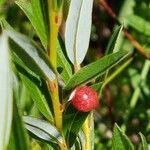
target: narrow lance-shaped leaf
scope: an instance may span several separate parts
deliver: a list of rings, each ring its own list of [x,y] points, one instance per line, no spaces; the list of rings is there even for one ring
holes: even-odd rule
[[[29,150],[28,135],[23,123],[22,118],[19,112],[19,110],[16,103],[16,99],[14,99],[13,112],[13,119],[12,123],[11,136],[8,149],[15,150]],[[17,93],[13,94],[15,95]],[[16,148],[11,148],[14,147]],[[13,96],[15,97],[17,96],[15,96]]]
[[[63,42],[59,41],[58,40],[57,49],[57,66],[58,70],[61,75],[62,79],[66,82],[71,78],[72,74],[72,69],[63,52],[63,48],[62,50],[63,46],[60,44]]]
[[[24,121],[26,125],[27,130],[28,130],[34,135],[38,138],[39,138],[48,142],[57,143],[62,143],[62,137],[58,130],[52,125],[48,122],[46,122],[46,121],[31,117],[27,116],[25,116],[24,119]]]
[[[142,142],[142,146],[143,150],[148,150],[149,149],[148,146],[145,136],[141,133],[138,134],[140,135]]]
[[[113,51],[113,53],[118,51],[119,49],[120,41],[121,43],[120,38],[121,32],[123,28],[123,26],[117,26],[113,32],[113,33],[110,39],[106,49],[105,55],[108,54],[112,53]],[[108,69],[105,75],[105,79],[106,79],[109,72],[109,69]]]
[[[84,59],[88,49],[90,37],[91,29],[92,16],[92,12],[93,0],[72,0],[70,4],[70,6],[68,16],[66,23],[65,36],[65,44],[67,52],[67,54],[70,60],[73,64],[81,64],[83,60]]]
[[[120,37],[120,36],[123,26],[117,26],[114,31],[110,39],[107,47],[106,50],[105,54],[106,54],[118,51],[118,45],[120,42],[119,43],[120,39],[119,41]]]
[[[63,13],[63,17],[66,22],[67,17],[70,4],[70,1],[72,0],[64,0]]]
[[[47,102],[44,96],[36,84],[27,77],[24,75],[20,73],[20,76],[22,80],[29,92],[31,97],[35,103],[40,112],[50,121],[53,121],[53,118]]]
[[[61,75],[60,79],[63,79],[65,81],[69,81],[67,80],[71,77],[72,73],[71,67],[67,59],[66,59],[64,54],[63,51],[64,45],[63,47],[60,41],[62,40],[58,41],[57,48],[57,58],[58,56],[57,63],[58,70],[60,66],[60,69],[63,68],[63,71],[60,73]],[[32,58],[29,63],[28,59],[27,61],[26,59],[28,58],[25,57],[28,57],[29,60],[31,58],[28,56],[25,56],[20,53],[22,53],[22,49],[19,47],[15,45],[17,44],[12,43],[11,46],[12,50],[14,50],[18,56],[19,57],[21,58],[24,63],[25,63],[27,67],[25,67],[25,65],[20,65],[27,70],[29,71],[27,72],[32,72],[29,70],[31,69],[33,71],[37,74],[41,76],[43,76],[43,72],[41,75],[40,71],[38,74],[37,71],[34,66],[31,66],[32,62],[31,64]],[[16,33],[16,31],[8,24],[6,20],[2,20],[1,23],[3,27],[3,28]],[[47,57],[48,56],[44,56],[47,58],[44,58],[45,62],[49,64],[47,65],[50,65],[51,68],[51,66]],[[37,50],[38,51],[42,51],[40,50],[39,49],[34,43],[30,40],[31,44],[33,44]],[[61,81],[62,80],[59,80],[59,85]],[[34,65],[35,62],[33,62],[33,65]],[[21,36],[23,36],[22,34]],[[44,55],[46,55],[45,53]],[[31,68],[29,69],[27,68]],[[35,74],[34,75],[35,77]]]
[[[53,80],[57,77],[56,76],[54,72],[55,72],[51,64],[50,63],[48,58],[45,53],[34,44],[30,39],[25,36],[14,31],[6,30],[7,35],[14,41],[11,45],[13,50],[22,60],[28,67],[29,68],[34,72],[40,76],[47,80]],[[16,45],[17,45],[22,48],[20,49],[18,49]]]
[[[8,43],[8,38],[4,32],[0,37],[0,94],[1,92],[0,99],[0,148],[1,150],[6,149],[7,146],[9,141],[10,131],[11,127],[12,113],[12,103],[13,99],[12,92],[12,77],[10,67],[10,63]]]
[[[128,138],[121,130],[118,126],[119,125],[115,124],[113,135],[112,142],[113,150],[134,150],[133,144],[132,144]]]
[[[68,82],[65,88],[67,90],[68,90],[74,87],[83,83],[88,82],[92,79],[98,76],[99,75],[100,75],[104,74],[107,70],[108,69],[109,69],[115,65],[117,63],[124,59],[129,53],[128,51],[121,51],[105,56],[102,58],[84,67],[75,74],[72,77]]]
[[[134,14],[130,15],[127,17],[126,18],[128,25],[140,32],[148,36],[150,36],[150,22],[149,22],[141,17]]]
[[[42,77],[47,79],[52,80],[56,78],[56,73],[51,64],[48,57],[47,56],[42,49],[39,48],[32,40],[25,36],[17,32],[10,26],[6,20],[1,20],[1,24],[5,31],[14,42],[11,42],[11,47],[12,49],[16,54],[24,63],[25,65],[38,75]]]
[[[42,43],[45,48],[47,47],[48,35],[47,37],[48,30],[46,25],[45,24],[44,16],[43,15],[42,8],[41,8],[42,6],[43,0],[41,4],[40,0],[33,0],[30,2],[19,0],[20,1],[16,1],[16,3],[23,11],[29,19],[37,33]]]
[[[68,142],[69,147],[73,147],[72,146],[74,143],[83,124],[89,113],[83,113],[75,110],[75,108],[71,105],[69,105],[64,114],[63,125],[64,123],[64,133],[66,138],[67,144]]]

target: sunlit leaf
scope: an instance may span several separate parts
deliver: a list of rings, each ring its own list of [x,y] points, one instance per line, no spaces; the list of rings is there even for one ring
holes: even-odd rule
[[[80,84],[89,82],[92,79],[98,76],[99,75],[100,75],[104,74],[107,70],[108,69],[112,68],[114,65],[124,59],[129,53],[128,51],[120,51],[112,54],[108,55],[107,55],[100,59],[84,67],[75,74],[72,77],[68,82],[65,88],[67,90],[68,90]]]
[[[55,71],[54,71],[52,66],[49,61],[48,57],[46,55],[42,50],[37,47],[35,43],[25,36],[21,34],[14,31],[7,30],[6,32],[8,36],[12,39],[13,43],[11,43],[11,46],[13,50],[22,60],[28,67],[29,68],[34,72],[40,76],[46,79],[47,80],[54,80],[56,78]],[[22,49],[18,49],[16,45],[17,45]]]

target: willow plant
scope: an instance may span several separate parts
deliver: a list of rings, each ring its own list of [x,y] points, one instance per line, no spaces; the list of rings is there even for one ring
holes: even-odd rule
[[[1,27],[2,31],[0,39],[0,45],[4,52],[0,51],[0,74],[0,81],[3,81],[0,86],[0,91],[3,91],[0,99],[6,107],[0,107],[0,116],[2,123],[0,121],[0,150],[11,149],[19,149],[23,150],[32,149],[38,149],[40,144],[42,149],[59,149],[64,150],[75,149],[90,150],[94,149],[94,109],[97,104],[91,109],[87,109],[86,104],[82,106],[82,111],[73,105],[72,100],[80,87],[85,87],[92,90],[100,102],[104,87],[110,82],[131,63],[134,58],[133,50],[119,50],[119,45],[121,34],[123,29],[122,25],[116,27],[111,37],[107,47],[106,53],[103,57],[88,64],[83,63],[87,53],[89,46],[91,32],[92,20],[93,0],[17,0],[15,3],[25,14],[34,28],[34,33],[37,37],[37,40],[33,39],[33,36],[24,35],[16,31],[5,19],[1,19]],[[113,145],[113,149],[133,149],[133,143],[126,137],[116,123],[114,128]],[[110,69],[118,64],[120,68],[108,76]],[[28,94],[33,101],[32,103],[28,103]],[[141,133],[140,135],[143,140],[143,143],[147,143]],[[83,92],[83,96],[85,99],[89,96]],[[38,139],[42,143],[38,144],[34,139]],[[30,138],[27,132],[27,130],[31,134]],[[31,111],[26,110],[26,105]],[[101,109],[99,104],[97,109]],[[82,97],[81,93],[78,94]],[[93,105],[92,103],[88,108]],[[2,84],[7,86],[1,86]],[[81,104],[81,98],[79,104]]]

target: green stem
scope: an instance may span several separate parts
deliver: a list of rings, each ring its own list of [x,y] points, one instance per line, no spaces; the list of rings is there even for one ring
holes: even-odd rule
[[[63,2],[62,5],[61,4],[60,8],[54,8],[55,4],[53,4],[57,1],[49,0],[48,1],[48,5],[49,19],[49,23],[50,33],[49,37],[48,52],[50,61],[52,64],[55,70],[57,69],[57,41],[59,28],[61,24],[62,18],[62,12]],[[61,105],[59,98],[59,93],[58,82],[57,77],[55,80],[51,81],[48,83],[49,91],[50,91],[53,105],[54,113],[54,118],[55,124],[58,130],[62,133],[63,131],[62,132],[63,127],[62,122],[62,117],[63,119]],[[62,143],[59,144],[61,150],[67,150],[67,148],[65,140],[65,138]]]
[[[58,86],[57,80],[54,80],[50,82],[48,86],[49,86],[49,90],[51,94],[53,106],[54,112],[54,118],[55,124],[59,131],[62,131],[62,114],[61,105],[59,101],[59,97]]]
[[[48,48],[49,58],[54,68],[57,69],[57,43],[58,31],[61,23],[62,17],[62,9],[56,10],[53,7],[53,2],[52,0],[48,0],[49,18],[50,35],[49,36],[49,44]],[[56,78],[55,80],[49,82],[48,84],[52,99],[53,106],[54,112],[54,118],[56,127],[61,131],[62,129],[62,114],[61,105],[59,101],[59,100],[58,82]]]
[[[49,16],[49,26],[50,30],[49,41],[49,50],[48,50],[51,62],[56,69],[57,65],[57,50],[56,52],[57,44],[57,40],[59,28],[61,24],[62,20],[62,7],[64,6],[61,6],[61,7],[57,9],[53,8],[53,3],[55,3],[51,0],[48,0]]]

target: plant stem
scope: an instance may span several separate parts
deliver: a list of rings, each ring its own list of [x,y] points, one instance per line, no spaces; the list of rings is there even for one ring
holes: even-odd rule
[[[54,4],[53,5],[54,1],[50,0],[48,0],[49,18],[49,24],[50,32],[49,37],[48,52],[50,61],[52,64],[55,70],[57,70],[57,41],[59,28],[61,24],[62,18],[62,12],[63,2],[62,5],[61,4],[60,8],[53,8]],[[55,124],[58,130],[63,134],[62,132],[63,127],[62,122],[62,113],[61,104],[59,98],[59,93],[58,82],[57,78],[54,80],[49,82],[48,85],[52,100],[54,112],[54,116]],[[62,143],[59,144],[61,150],[67,150],[67,148],[65,140],[65,138]]]
[[[61,105],[59,101],[59,97],[58,86],[57,80],[54,80],[50,82],[48,86],[49,86],[49,90],[51,93],[52,100],[54,112],[54,118],[55,124],[59,131],[63,130],[62,129],[62,116]]]
[[[57,10],[56,11],[53,7],[53,3],[52,0],[48,0],[49,18],[49,24],[50,30],[49,41],[48,52],[50,60],[55,70],[56,68],[57,70],[57,43],[58,31],[61,23],[62,17],[62,10],[61,8]],[[54,112],[54,118],[56,127],[61,131],[62,131],[62,114],[61,105],[59,101],[59,100],[58,82],[56,78],[55,80],[49,82],[48,85],[51,94],[53,106]]]
[[[80,69],[80,65],[75,64],[74,67],[74,71],[75,73],[79,71]]]
[[[90,150],[94,148],[92,148],[94,143],[93,144],[94,138],[93,133],[94,129],[94,125],[93,112],[91,112],[89,116],[88,114],[88,116],[84,123],[82,129],[83,127],[83,131],[85,135],[86,139],[85,150]]]

